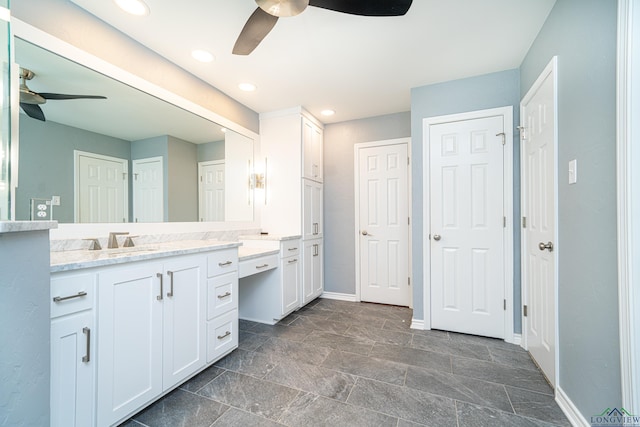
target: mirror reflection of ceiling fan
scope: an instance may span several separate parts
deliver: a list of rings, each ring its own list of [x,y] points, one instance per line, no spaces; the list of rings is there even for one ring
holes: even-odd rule
[[[30,117],[38,120],[45,121],[45,116],[43,111],[40,106],[50,100],[94,99],[106,99],[106,96],[88,95],[75,95],[52,93],[38,93],[31,90],[27,87],[26,82],[27,80],[31,80],[35,75],[32,71],[21,67],[20,72],[20,108]]]
[[[412,0],[255,0],[258,6],[246,23],[239,36],[233,49],[233,54],[240,55],[247,55],[251,53],[273,28],[280,17],[288,17],[295,16],[303,12],[307,6],[311,6],[354,15],[367,16],[400,16],[405,15],[412,4]]]

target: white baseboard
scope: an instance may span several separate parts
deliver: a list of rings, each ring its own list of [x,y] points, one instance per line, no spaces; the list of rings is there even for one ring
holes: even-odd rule
[[[591,425],[580,412],[563,390],[559,385],[556,389],[555,400],[570,422],[574,427],[590,427]]]
[[[425,324],[424,320],[414,319],[412,319],[410,327],[412,329],[424,330],[425,328]]]
[[[522,342],[522,335],[520,334],[515,334],[514,332],[513,337],[513,341],[512,343],[516,345],[521,346]]]
[[[358,301],[355,294],[350,294],[331,292],[323,292],[320,296],[320,298],[323,298],[337,300],[352,302],[356,302]]]

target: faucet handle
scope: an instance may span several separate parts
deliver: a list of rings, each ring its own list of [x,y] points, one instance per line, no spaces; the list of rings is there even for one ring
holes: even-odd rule
[[[84,238],[83,240],[91,241],[88,250],[101,250],[102,248],[99,242],[98,238]]]
[[[110,232],[109,235],[108,244],[108,248],[119,248],[116,236],[119,235],[127,235],[130,233],[128,232]]]
[[[123,245],[123,247],[134,247],[135,245],[132,239],[140,236],[127,236]]]

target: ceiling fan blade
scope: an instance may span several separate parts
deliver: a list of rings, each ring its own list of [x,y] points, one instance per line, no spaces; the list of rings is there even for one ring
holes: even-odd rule
[[[251,53],[272,29],[278,20],[278,17],[270,15],[258,7],[249,18],[242,30],[234,46],[232,53],[238,55],[247,55]]]
[[[308,5],[349,14],[365,16],[401,16],[406,14],[412,4],[412,0],[310,0]]]
[[[40,96],[46,99],[57,100],[81,99],[108,99],[104,96],[88,95],[72,95],[68,94],[46,93],[39,93]]]
[[[39,105],[36,104],[20,103],[20,106],[25,113],[30,117],[41,121],[46,121],[45,118],[44,114],[42,110]]]

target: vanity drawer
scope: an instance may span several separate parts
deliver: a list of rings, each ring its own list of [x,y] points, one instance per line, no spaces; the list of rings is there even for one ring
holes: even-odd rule
[[[52,319],[60,316],[94,308],[93,307],[95,292],[95,286],[96,274],[85,273],[81,274],[72,274],[52,275],[50,283],[51,306],[50,313]]]
[[[237,310],[233,310],[214,319],[214,320],[207,322],[207,363],[210,363],[238,346],[238,314]]]
[[[300,240],[296,239],[297,240],[291,240],[283,241],[282,244],[281,257],[285,258],[286,257],[290,256],[297,255],[300,253]]]
[[[213,252],[207,256],[207,267],[208,277],[211,277],[229,272],[236,271],[238,267],[238,261],[237,248],[235,248]]]
[[[252,259],[241,262],[239,266],[239,278],[247,277],[248,276],[266,271],[277,268],[278,264],[278,255],[270,255]]]
[[[238,279],[237,274],[233,272],[213,278],[207,279],[207,320],[213,319],[214,317],[233,309],[238,309]]]

